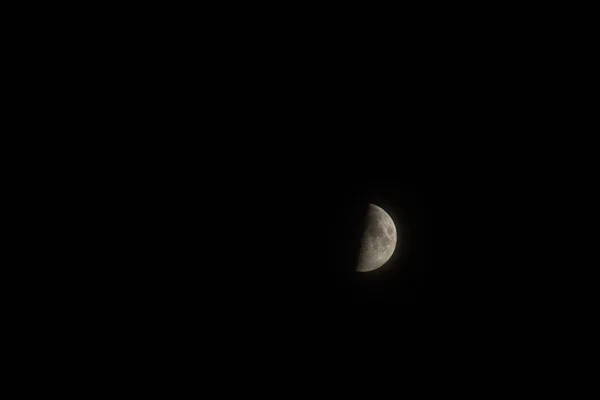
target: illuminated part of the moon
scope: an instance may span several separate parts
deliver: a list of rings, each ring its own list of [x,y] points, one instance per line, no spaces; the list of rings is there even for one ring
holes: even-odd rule
[[[397,241],[397,232],[393,221],[389,215],[381,208],[373,204],[369,204],[367,213],[365,230],[361,240],[357,267],[357,271],[362,272],[368,272],[379,268],[389,260],[395,249]]]

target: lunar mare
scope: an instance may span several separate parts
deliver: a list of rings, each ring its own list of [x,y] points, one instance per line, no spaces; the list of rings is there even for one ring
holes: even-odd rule
[[[389,260],[395,249],[397,241],[397,233],[396,228],[392,219],[383,209],[373,204],[369,204],[367,213],[365,230],[361,240],[357,267],[357,271],[362,272],[368,272],[379,268]]]

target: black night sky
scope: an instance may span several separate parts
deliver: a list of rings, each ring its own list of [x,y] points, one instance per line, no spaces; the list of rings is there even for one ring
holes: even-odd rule
[[[559,241],[542,225],[557,214],[545,207],[549,198],[571,192],[553,182],[560,169],[551,171],[553,152],[542,152],[540,139],[525,140],[525,133],[536,131],[536,121],[550,118],[543,102],[530,102],[526,97],[535,91],[517,70],[495,61],[496,53],[478,52],[476,58],[439,36],[416,30],[396,47],[375,40],[360,42],[360,34],[337,47],[317,37],[303,58],[294,43],[305,42],[305,36],[259,47],[265,41],[244,42],[246,36],[234,37],[235,49],[214,43],[201,70],[188,60],[169,59],[178,69],[151,87],[141,78],[150,102],[133,119],[150,123],[147,131],[122,151],[133,162],[128,176],[120,172],[124,190],[137,193],[125,208],[130,225],[141,231],[120,244],[128,248],[131,240],[139,257],[118,261],[127,267],[115,267],[119,289],[133,301],[131,315],[143,315],[181,334],[240,332],[241,339],[290,326],[341,333],[346,339],[378,332],[426,332],[452,338],[452,326],[476,330],[499,321],[511,321],[507,326],[522,326],[534,316],[552,315],[571,291],[563,281],[566,270],[538,259]],[[355,273],[362,214],[369,203],[377,204],[392,216],[400,233],[393,259],[374,272]],[[170,52],[192,58],[187,48],[178,51],[169,44]]]
[[[64,271],[65,282],[84,294],[65,299],[82,307],[72,317],[74,330],[43,324],[35,332],[54,331],[70,340],[90,331],[100,335],[76,349],[82,359],[97,363],[86,349],[117,351],[97,377],[109,380],[120,366],[124,381],[138,370],[126,358],[155,371],[169,370],[177,379],[169,393],[187,376],[201,392],[214,383],[219,394],[232,388],[248,395],[277,391],[277,398],[325,392],[309,383],[319,377],[333,387],[333,397],[363,384],[369,387],[368,396],[385,383],[392,385],[392,395],[407,397],[405,387],[416,381],[419,395],[429,388],[452,394],[452,384],[496,394],[520,373],[520,379],[533,381],[535,391],[556,381],[543,374],[541,384],[531,380],[538,366],[557,356],[557,345],[588,358],[579,362],[560,362],[561,366],[588,365],[590,351],[571,350],[581,333],[569,319],[593,323],[595,312],[580,312],[597,291],[585,273],[598,268],[579,254],[582,248],[595,248],[592,215],[579,211],[597,185],[593,175],[594,152],[592,129],[576,126],[581,110],[592,108],[590,82],[575,82],[582,66],[594,64],[559,52],[559,43],[571,50],[580,39],[565,39],[562,21],[542,15],[539,6],[526,24],[534,35],[526,41],[510,18],[523,14],[518,8],[492,28],[489,21],[502,7],[485,12],[470,6],[458,11],[469,23],[450,16],[440,5],[424,4],[424,12],[388,11],[379,6],[370,17],[363,15],[367,6],[337,5],[331,12],[296,4],[288,13],[266,3],[255,18],[248,11],[260,6],[250,2],[244,5],[225,4],[223,13],[177,9],[170,18],[157,6],[158,17],[145,17],[138,6],[126,22],[130,34],[115,33],[114,44],[103,44],[114,27],[104,19],[96,32],[107,56],[75,29],[68,36],[83,37],[84,44],[67,50],[77,60],[39,59],[34,65],[57,65],[94,103],[65,91],[85,112],[59,105],[68,119],[80,118],[74,138],[89,138],[89,146],[65,139],[64,149],[94,163],[92,175],[77,162],[64,165],[83,174],[72,185],[75,195],[56,197],[68,207],[85,205],[74,217],[94,234],[67,227],[85,244],[73,273]],[[395,252],[385,266],[368,273],[355,272],[364,212],[369,203],[381,206],[393,219],[400,235]],[[554,38],[532,24],[543,20],[563,30]],[[38,265],[51,274],[62,269],[62,257]],[[62,132],[62,125],[44,122],[43,132]],[[144,374],[142,388],[153,390],[156,379]],[[77,246],[57,235],[67,253]],[[90,58],[80,58],[80,48],[89,50]],[[580,86],[583,95],[566,92]],[[578,52],[590,57],[589,45]],[[42,202],[54,192],[39,193]],[[573,63],[569,73],[560,63]],[[351,7],[357,16],[344,15]],[[89,195],[79,188],[89,184]]]
[[[151,298],[169,301],[168,309],[194,312],[195,307],[212,312],[222,309],[241,314],[253,312],[271,316],[331,312],[324,310],[379,310],[389,307],[410,312],[425,308],[479,307],[488,303],[481,299],[498,289],[501,276],[492,278],[498,254],[484,250],[492,243],[489,226],[501,213],[497,206],[503,199],[502,182],[495,181],[493,155],[477,145],[477,136],[453,134],[458,129],[474,133],[486,112],[471,102],[466,116],[463,96],[450,101],[448,87],[441,87],[427,70],[415,65],[406,69],[406,80],[378,80],[375,75],[371,82],[347,86],[341,73],[332,81],[327,76],[289,84],[284,97],[278,85],[272,91],[265,89],[253,99],[222,96],[224,90],[216,91],[212,101],[203,105],[203,112],[211,121],[177,120],[177,106],[164,126],[181,132],[193,126],[205,133],[181,136],[150,156],[154,171],[145,170],[154,193],[152,199],[159,216],[153,229],[165,240],[150,248],[153,279],[159,285]],[[354,272],[361,213],[369,202],[380,206],[393,217],[402,236],[392,259],[381,269],[368,273]],[[234,79],[229,83],[231,90],[240,88]],[[491,196],[491,183],[499,190]]]

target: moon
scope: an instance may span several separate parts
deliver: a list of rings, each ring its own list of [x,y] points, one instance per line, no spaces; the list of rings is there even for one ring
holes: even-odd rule
[[[357,272],[368,272],[378,269],[388,261],[392,255],[395,249],[397,241],[397,233],[396,228],[392,219],[383,209],[373,204],[369,204],[366,219],[365,229],[361,240],[357,266]]]

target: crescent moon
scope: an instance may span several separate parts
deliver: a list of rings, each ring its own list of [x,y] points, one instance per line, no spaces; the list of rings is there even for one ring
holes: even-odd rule
[[[366,226],[361,240],[357,266],[357,272],[368,272],[379,268],[389,260],[395,249],[397,241],[397,233],[395,225],[391,217],[381,208],[373,204],[369,204],[366,219]]]

